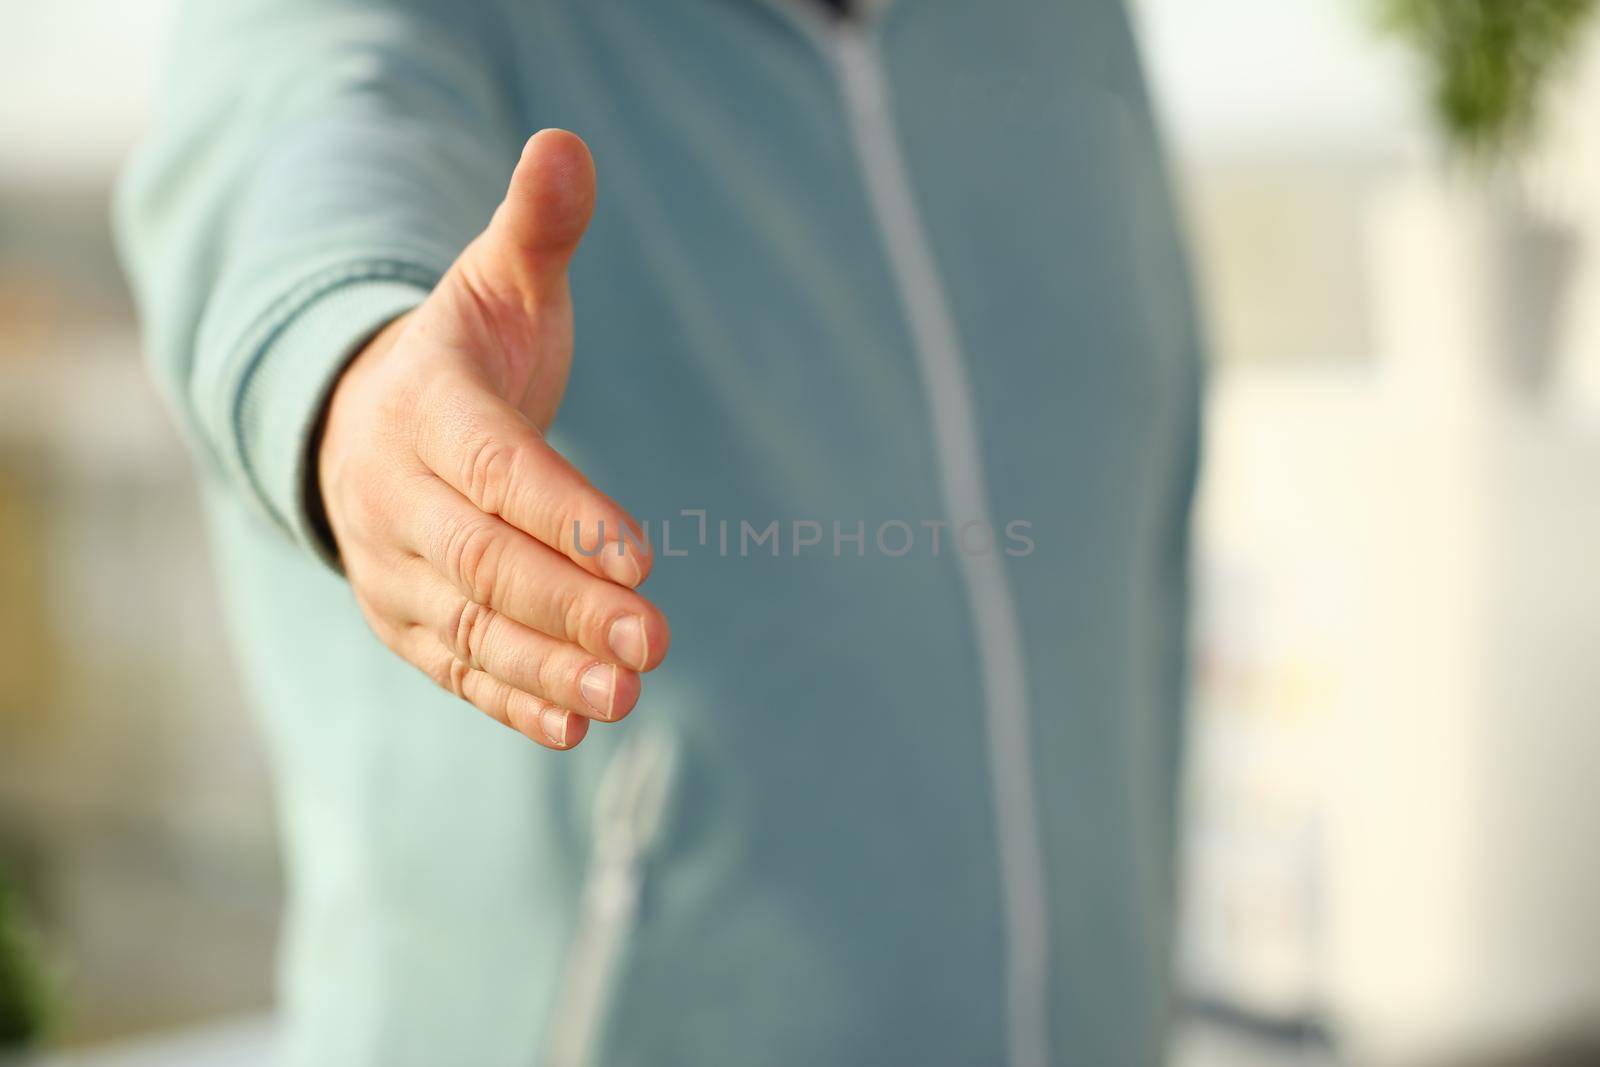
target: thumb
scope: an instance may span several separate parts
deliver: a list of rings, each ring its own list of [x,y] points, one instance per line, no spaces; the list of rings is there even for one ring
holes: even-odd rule
[[[595,170],[587,145],[577,135],[561,129],[546,129],[535,134],[525,145],[504,199],[483,236],[485,250],[501,269],[511,271],[514,282],[527,298],[545,295],[564,280],[566,268],[589,223],[595,202]]]
[[[553,420],[565,387],[572,356],[573,310],[565,272],[592,215],[595,196],[594,165],[584,141],[568,131],[549,129],[535,134],[525,145],[504,199],[485,230],[464,250],[422,311],[433,331],[456,349],[477,353],[492,388],[545,430]]]

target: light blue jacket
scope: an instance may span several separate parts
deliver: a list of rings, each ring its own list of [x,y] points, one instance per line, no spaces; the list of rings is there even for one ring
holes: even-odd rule
[[[1116,0],[901,0],[839,27],[801,0],[195,0],[180,8],[163,117],[121,188],[119,227],[143,312],[152,365],[200,454],[238,644],[277,771],[291,891],[282,979],[290,1067],[1011,1065],[1148,1066],[1159,1062],[1168,995],[1175,764],[1179,753],[1187,514],[1196,455],[1197,347],[1184,264],[1126,17]],[[544,751],[439,691],[370,636],[343,581],[316,553],[301,498],[311,425],[341,362],[378,324],[415,304],[494,210],[525,136],[545,125],[572,128],[590,143],[600,173],[597,216],[572,268],[579,347],[554,440],[597,483],[650,525],[659,560],[647,590],[673,623],[674,649],[632,717],[564,755]]]

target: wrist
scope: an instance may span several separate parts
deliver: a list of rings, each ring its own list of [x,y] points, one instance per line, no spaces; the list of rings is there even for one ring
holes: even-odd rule
[[[324,487],[331,482],[323,469],[329,461],[324,447],[331,415],[341,396],[345,394],[353,371],[372,362],[393,346],[410,314],[409,310],[390,320],[357,347],[338,374],[313,424],[308,444],[309,461],[305,465],[306,476],[303,487],[303,509],[310,535],[330,560],[342,563],[340,549],[330,521]]]

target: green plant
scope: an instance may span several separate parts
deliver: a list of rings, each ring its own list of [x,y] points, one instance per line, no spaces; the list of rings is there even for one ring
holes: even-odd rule
[[[1376,0],[1382,25],[1418,50],[1427,68],[1432,109],[1454,147],[1466,155],[1482,159],[1500,156],[1525,146],[1537,126],[1540,107],[1551,76],[1571,57],[1596,6],[1595,0]]]
[[[44,1031],[48,1018],[49,999],[47,985],[39,960],[37,940],[25,917],[19,892],[0,871],[0,1053],[18,1050],[34,1042]]]

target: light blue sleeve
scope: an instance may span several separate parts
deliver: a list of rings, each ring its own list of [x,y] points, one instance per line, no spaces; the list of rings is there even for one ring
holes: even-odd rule
[[[416,304],[494,211],[522,141],[515,92],[491,4],[451,4],[436,0],[191,0],[178,6],[156,128],[123,177],[116,200],[116,229],[142,318],[148,360],[208,473],[254,501],[274,522],[315,552],[303,498],[311,435],[328,391],[349,356],[384,323]]]

